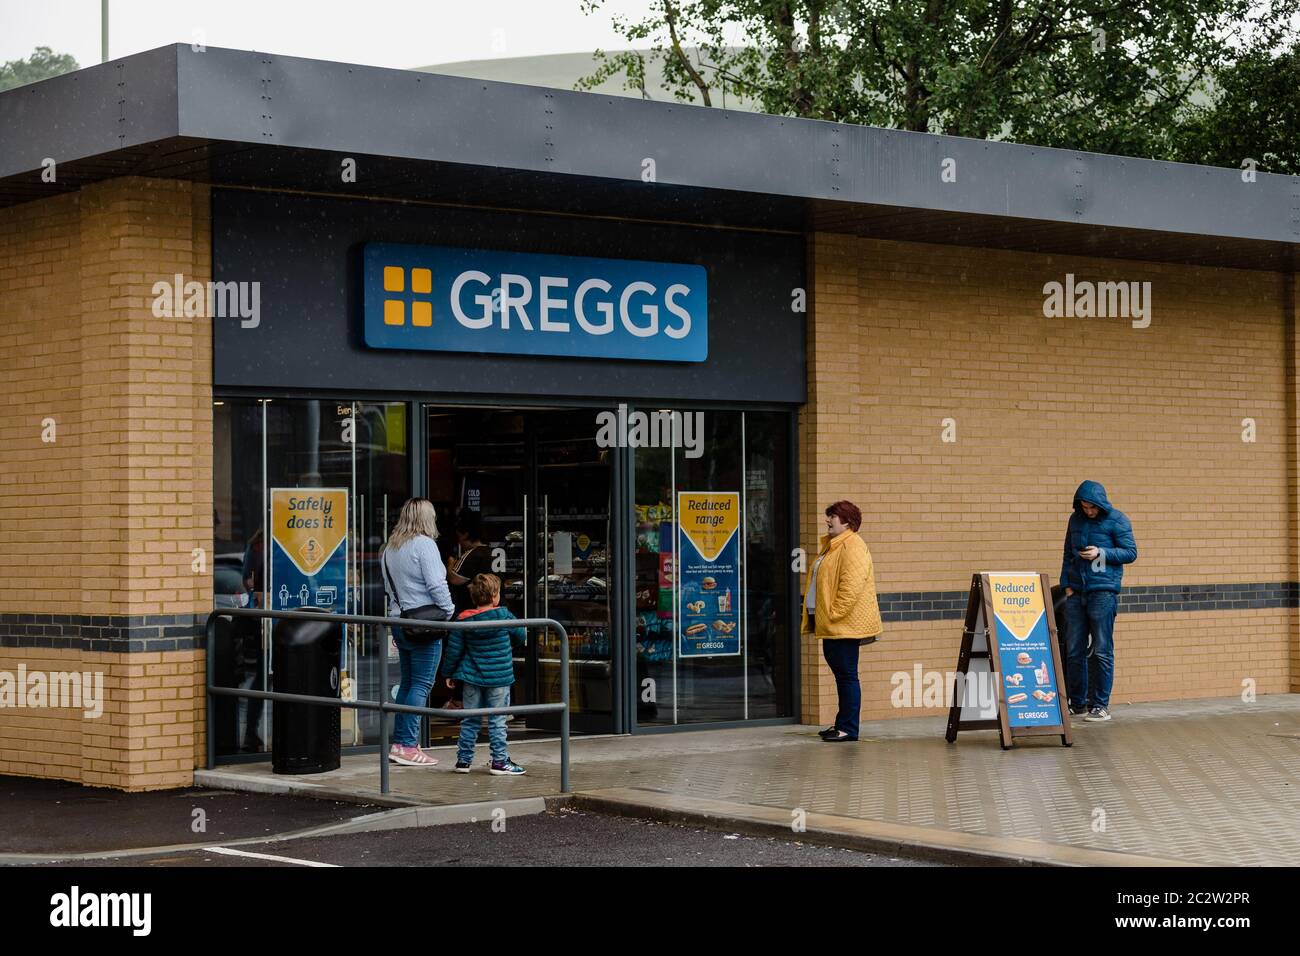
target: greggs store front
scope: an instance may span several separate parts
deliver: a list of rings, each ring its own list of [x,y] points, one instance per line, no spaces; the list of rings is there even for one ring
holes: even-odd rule
[[[804,287],[802,237],[780,233],[602,221],[527,213],[213,189],[213,282],[259,284],[257,319],[216,324],[214,343],[214,586],[216,604],[383,614],[385,597],[378,556],[404,500],[417,494],[435,502],[444,560],[481,547],[504,584],[503,603],[518,617],[552,617],[565,625],[571,640],[572,724],[576,732],[603,733],[794,719],[795,611],[794,414],[805,393],[802,315],[791,310],[791,291]],[[274,670],[270,622],[225,622],[217,682],[262,689]],[[271,708],[223,697],[213,732],[223,759],[248,759],[269,749]],[[555,637],[535,633],[516,658],[517,702],[558,701],[561,677]],[[345,691],[374,699],[389,641],[377,628],[350,626],[342,648]],[[379,727],[373,714],[344,712],[343,746],[376,745]],[[329,509],[333,536],[293,534],[294,508]],[[512,725],[512,734],[549,734],[555,723],[535,717]],[[456,723],[430,722],[431,742],[455,737]]]
[[[557,618],[572,634],[574,730],[618,734],[776,722],[829,723],[837,707],[836,685],[816,642],[797,639],[799,549],[815,549],[824,506],[845,497],[861,505],[887,634],[860,659],[864,719],[944,715],[939,699],[902,699],[900,679],[939,688],[956,660],[972,570],[1003,567],[1057,574],[1072,494],[1083,478],[1098,480],[1133,522],[1142,557],[1126,571],[1118,627],[1117,703],[1300,691],[1296,357],[1300,352],[1293,183],[1287,177],[1055,150],[237,51],[174,45],[0,93],[0,373],[8,392],[0,439],[0,674],[83,674],[105,690],[96,706],[0,707],[0,771],[134,790],[191,786],[211,735],[220,761],[265,760],[272,708],[224,697],[207,720],[205,623],[214,605],[384,612],[378,557],[404,500],[425,495],[437,504],[443,557],[487,556],[514,614]],[[216,682],[261,689],[277,671],[267,630],[241,622],[221,632]],[[338,641],[346,694],[374,699],[387,636],[354,627]],[[555,644],[537,637],[517,656],[515,699],[551,702],[561,686]],[[1144,289],[1140,316],[1060,314],[1051,290],[1117,288]],[[370,715],[344,715],[343,746],[373,748],[379,730]],[[554,726],[530,719],[512,723],[511,736],[550,735]]]

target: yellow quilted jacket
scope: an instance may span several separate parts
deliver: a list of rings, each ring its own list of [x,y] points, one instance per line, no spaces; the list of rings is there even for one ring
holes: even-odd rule
[[[823,556],[816,575],[815,619],[816,637],[820,639],[876,637],[884,631],[876,593],[873,564],[869,548],[856,532],[847,530],[833,537],[826,535],[821,538],[819,556]],[[802,616],[801,633],[809,634],[805,597]],[[806,596],[808,584],[805,579],[804,592]],[[808,575],[813,571],[810,564]]]

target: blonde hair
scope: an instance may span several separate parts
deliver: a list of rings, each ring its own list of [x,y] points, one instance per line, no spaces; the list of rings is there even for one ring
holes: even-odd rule
[[[435,540],[438,536],[435,507],[428,498],[411,498],[403,505],[397,522],[385,546],[385,550],[396,550],[415,538],[423,535]]]
[[[493,600],[499,596],[501,587],[501,579],[494,574],[486,573],[480,573],[475,576],[468,586],[468,593],[477,606],[489,605]]]

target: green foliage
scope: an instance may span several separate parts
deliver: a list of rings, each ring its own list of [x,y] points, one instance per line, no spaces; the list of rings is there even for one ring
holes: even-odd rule
[[[1254,159],[1261,170],[1294,175],[1300,173],[1300,47],[1299,43],[1276,57],[1264,51],[1253,51],[1215,76],[1215,94],[1210,104],[1194,107],[1187,121],[1179,131],[1175,157],[1181,161],[1224,166],[1241,166],[1246,159]]]
[[[598,55],[599,67],[578,85],[585,89],[622,73],[632,88],[644,83],[646,57],[662,61],[666,88],[678,99],[716,105],[721,88],[747,99],[767,113],[1159,158],[1176,158],[1192,151],[1238,165],[1241,157],[1212,143],[1216,115],[1202,101],[1215,89],[1252,90],[1270,68],[1273,51],[1296,39],[1291,24],[1300,0],[656,0],[649,15],[639,20],[613,16],[614,26],[635,50]],[[1236,147],[1255,144],[1276,111],[1271,106],[1256,110],[1257,126],[1241,127]],[[1293,71],[1287,82],[1268,82],[1269,92],[1296,101]],[[1281,133],[1271,156],[1295,155],[1294,117],[1289,148]],[[587,14],[599,10],[604,0],[581,0]],[[1200,127],[1202,139],[1192,137],[1188,124]]]
[[[28,84],[76,70],[80,67],[74,57],[68,54],[55,54],[50,47],[39,46],[27,59],[15,60],[0,64],[0,91]]]

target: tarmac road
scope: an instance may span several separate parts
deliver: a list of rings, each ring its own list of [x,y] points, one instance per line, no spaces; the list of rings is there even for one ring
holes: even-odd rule
[[[177,851],[159,855],[78,862],[77,866],[219,867],[260,866],[283,867],[328,866],[603,866],[674,867],[802,866],[861,867],[934,866],[938,864],[796,842],[563,809],[507,819],[504,832],[493,832],[491,821],[382,831],[243,845],[222,851],[210,848]]]
[[[199,788],[133,793],[54,780],[0,776],[0,853],[87,853],[187,843],[202,843],[274,835],[345,821],[384,808],[303,797],[234,792]]]

